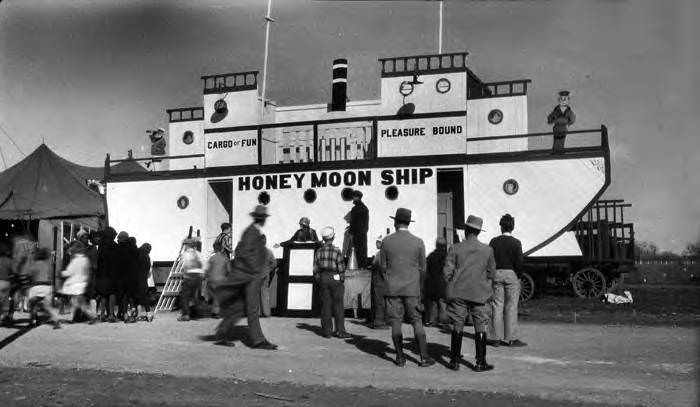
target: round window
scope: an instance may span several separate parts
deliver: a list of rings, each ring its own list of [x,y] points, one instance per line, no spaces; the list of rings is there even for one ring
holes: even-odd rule
[[[500,123],[503,119],[503,112],[498,109],[494,109],[489,112],[488,116],[488,120],[490,123],[495,125]]]
[[[180,196],[177,201],[177,205],[180,209],[184,209],[183,210],[187,208],[189,204],[189,200],[186,196],[182,195],[184,196]]]
[[[399,192],[396,186],[390,186],[386,188],[385,193],[385,197],[390,200],[396,200],[398,197]]]
[[[220,99],[216,101],[214,105],[214,109],[216,113],[223,114],[227,112],[228,111],[227,107],[227,103],[222,99]]]
[[[265,190],[258,195],[258,200],[259,204],[264,205],[270,204],[269,203],[271,198],[270,197],[269,192],[268,194]]]
[[[189,130],[184,132],[183,137],[182,139],[184,144],[189,145],[193,143],[194,139],[194,135],[192,131]]]
[[[305,202],[310,203],[312,203],[316,201],[317,195],[314,189],[307,189],[304,193],[304,198]]]
[[[451,85],[450,81],[446,78],[440,78],[436,83],[436,91],[439,93],[444,94],[450,91],[451,87]]]
[[[504,192],[509,195],[513,195],[518,192],[519,188],[519,185],[517,181],[513,179],[509,179],[504,182],[503,187]]]
[[[407,96],[411,94],[412,93],[414,89],[414,85],[410,82],[406,81],[401,82],[401,83],[399,87],[399,91],[403,96]]]

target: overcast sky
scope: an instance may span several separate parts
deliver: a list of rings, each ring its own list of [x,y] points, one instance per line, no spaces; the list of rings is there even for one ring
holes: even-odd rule
[[[606,198],[624,198],[635,206],[628,212],[636,227],[637,239],[655,241],[661,249],[682,250],[686,243],[700,237],[700,128],[698,28],[700,9],[696,0],[454,1],[445,1],[444,51],[470,51],[470,68],[485,81],[533,79],[529,94],[529,131],[549,131],[545,118],[554,103],[557,89],[571,89],[579,129],[608,125],[611,139],[613,181]],[[5,0],[0,3],[0,124],[27,154],[44,140],[55,152],[82,165],[102,165],[106,153],[123,157],[130,148],[139,156],[147,153],[146,129],[167,124],[165,108],[202,105],[200,75],[263,69],[265,0],[180,1]],[[282,105],[330,102],[331,61],[338,57],[349,57],[349,97],[354,100],[379,98],[379,57],[436,53],[438,3],[415,1],[337,1],[273,0],[272,16],[278,21],[272,26],[268,96]],[[23,157],[0,130],[0,147],[9,166]]]

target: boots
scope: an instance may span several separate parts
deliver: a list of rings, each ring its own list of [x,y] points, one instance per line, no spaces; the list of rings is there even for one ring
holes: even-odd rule
[[[474,371],[479,372],[487,371],[491,370],[495,367],[487,363],[486,360],[486,356],[487,336],[485,332],[477,332],[475,337],[476,355],[476,363],[473,369]]]
[[[460,367],[461,354],[462,342],[462,332],[457,332],[453,331],[451,334],[451,358],[449,363],[447,367],[452,370],[458,371]]]
[[[421,357],[419,364],[420,367],[428,367],[433,365],[436,363],[434,359],[429,356],[427,352],[427,338],[425,334],[420,335],[416,335],[416,340],[418,344]]]
[[[400,367],[405,366],[406,360],[403,351],[403,338],[402,334],[397,336],[391,336],[396,350],[396,357],[395,364]]]

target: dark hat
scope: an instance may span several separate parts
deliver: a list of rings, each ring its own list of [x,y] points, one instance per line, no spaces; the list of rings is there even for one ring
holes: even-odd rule
[[[269,216],[267,212],[267,207],[263,205],[258,205],[253,209],[255,210],[249,214],[254,218],[265,218]]]
[[[411,220],[411,210],[404,208],[397,208],[395,216],[389,216],[396,221],[402,223],[406,223],[415,222]]]
[[[436,246],[447,246],[447,242],[445,238],[443,237],[438,237],[436,240]]]
[[[221,224],[221,227],[220,225],[222,231],[227,229],[230,228],[231,228],[231,224],[227,222],[225,222]]]
[[[353,197],[357,197],[361,198],[363,197],[363,193],[361,191],[357,190],[353,190],[352,195]]]
[[[128,240],[129,236],[127,232],[123,231],[121,231],[117,236],[117,240],[118,242],[122,242]]]
[[[307,217],[303,217],[299,220],[299,224],[302,225],[306,226],[310,226],[310,219]]]
[[[566,90],[561,90],[563,91],[559,91],[558,94],[560,96],[570,96],[570,91]]]

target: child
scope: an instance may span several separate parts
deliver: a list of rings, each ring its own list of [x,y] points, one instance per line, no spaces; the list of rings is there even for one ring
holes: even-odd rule
[[[30,314],[30,325],[36,325],[38,321],[37,312],[38,308],[43,308],[49,315],[55,329],[60,329],[59,314],[52,304],[53,294],[53,287],[51,279],[51,271],[50,252],[45,248],[37,248],[34,253],[33,260],[28,264],[26,268],[32,279],[32,284],[28,291]]]
[[[62,293],[70,297],[72,310],[71,314],[75,316],[75,313],[79,310],[88,316],[90,325],[96,322],[96,317],[90,308],[85,296],[90,274],[90,264],[89,260],[85,254],[85,246],[79,241],[73,241],[69,246],[68,253],[70,256],[70,261],[66,269],[60,273],[62,276],[67,278],[63,284]]]

